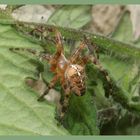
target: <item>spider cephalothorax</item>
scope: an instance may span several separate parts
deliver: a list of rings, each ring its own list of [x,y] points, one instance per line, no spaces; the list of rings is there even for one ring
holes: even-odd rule
[[[53,74],[54,72],[54,76],[50,83],[49,82],[48,88],[38,99],[38,101],[42,100],[47,93],[48,95],[49,90],[53,88],[58,80],[59,80],[62,88],[63,88],[64,92],[64,98],[61,104],[62,104],[62,110],[60,114],[60,118],[62,119],[63,118],[68,106],[70,94],[74,93],[78,96],[81,96],[85,94],[86,88],[85,79],[86,81],[85,66],[86,64],[89,60],[93,62],[102,73],[105,77],[108,82],[110,81],[109,76],[108,78],[108,73],[106,73],[99,62],[97,57],[94,55],[82,56],[81,53],[84,48],[87,48],[88,45],[92,45],[85,39],[80,44],[80,45],[69,58],[66,58],[64,54],[64,51],[60,32],[56,29],[51,30],[54,32],[55,32],[55,39],[56,51],[53,55],[49,55],[44,53],[40,53],[38,56],[45,60],[47,60],[50,65],[50,69]],[[37,53],[36,51],[31,49],[11,48],[10,50],[25,50],[35,55],[37,55]]]

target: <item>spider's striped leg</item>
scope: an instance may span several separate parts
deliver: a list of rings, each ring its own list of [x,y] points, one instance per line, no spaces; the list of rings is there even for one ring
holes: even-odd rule
[[[112,94],[112,85],[111,80],[108,73],[103,67],[97,58],[93,56],[91,59],[92,59],[92,61],[96,66],[102,74],[107,82],[108,82],[109,86],[107,90],[107,92],[105,92],[105,96],[108,97],[110,97],[108,96]]]
[[[70,87],[67,86],[65,90],[64,88],[64,98],[62,102],[60,102],[62,107],[61,109],[60,116],[60,120],[62,123],[65,115],[65,114],[67,111],[69,103],[70,95],[71,97]]]
[[[28,48],[9,48],[10,51],[17,52],[27,52],[32,54],[35,55],[35,56],[48,61],[50,60],[50,55],[46,53],[42,52],[38,52],[34,49]]]
[[[108,92],[105,92],[105,96],[108,97],[109,97],[110,94],[112,94],[112,85],[111,80],[107,71],[104,69],[99,60],[99,51],[98,47],[94,44],[90,42],[90,40],[86,38],[86,35],[85,38],[85,42],[87,45],[90,52],[89,58],[88,56],[86,61],[86,63],[88,59],[93,62],[102,74],[107,82],[108,82],[109,86],[107,90],[106,91]]]
[[[55,85],[58,79],[58,77],[59,76],[55,75],[49,84],[47,89],[46,90],[38,99],[38,101],[43,101],[45,95],[46,96],[49,92],[49,90],[53,88]]]
[[[56,29],[54,29],[55,35],[55,42],[57,50],[56,54],[57,53],[58,54],[65,52],[64,51],[62,40],[62,36],[60,32]]]
[[[56,41],[52,38],[49,37],[49,33],[50,31],[45,28],[46,27],[40,26],[36,28],[29,32],[29,34],[40,40],[46,40],[53,43],[54,44],[56,44]]]
[[[88,55],[84,56],[80,58],[77,59],[78,64],[82,66],[85,66],[90,60],[90,55],[86,56]]]
[[[83,42],[81,42],[79,47],[75,50],[73,54],[71,55],[70,60],[71,63],[76,63],[74,62],[78,63],[76,62],[80,60],[80,56],[81,52],[86,46],[87,45]]]

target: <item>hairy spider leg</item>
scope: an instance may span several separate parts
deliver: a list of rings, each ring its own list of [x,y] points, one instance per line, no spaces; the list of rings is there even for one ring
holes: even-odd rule
[[[83,49],[89,46],[89,42],[87,45],[87,40],[85,39],[84,41],[80,43],[80,46],[76,49],[72,55],[71,54],[70,61],[71,63],[75,63],[81,65],[82,66],[86,65],[87,62],[89,62],[92,55],[90,54],[87,55],[82,57],[80,55]]]
[[[61,103],[60,101],[62,108],[61,107],[60,117],[60,121],[62,122],[64,118],[65,114],[67,111],[67,109],[69,104],[69,100],[71,95],[70,87],[69,86],[65,86],[64,88],[63,86],[64,93],[65,91],[64,98],[64,99]]]
[[[59,62],[58,61],[61,56],[62,54],[63,56],[64,51],[62,42],[61,38],[62,40],[61,33],[56,29],[54,29],[51,31],[55,33],[55,40],[54,40],[56,47],[56,51],[52,56],[49,62],[49,63],[51,66],[51,68],[50,68],[52,72],[56,73],[57,66]]]
[[[42,39],[44,39],[44,34],[43,36],[44,32],[46,32],[44,28],[42,27],[44,26],[37,26],[39,27],[35,28],[29,32],[29,34],[34,36],[39,37],[40,41]]]
[[[93,62],[93,64],[95,64],[98,69],[102,74],[105,78],[106,80],[109,84],[109,93],[105,93],[105,96],[108,97],[109,97],[110,94],[112,94],[112,85],[111,80],[107,71],[104,69],[99,60],[99,51],[97,46],[91,42],[86,38],[88,37],[84,36],[85,44],[87,44],[87,46],[90,51],[90,55],[85,57],[86,58],[82,58],[85,63],[89,61]]]
[[[51,38],[49,38],[49,32],[51,32],[51,31],[43,26],[37,26],[37,27],[30,31],[29,34],[30,35],[31,35],[39,39],[40,40],[47,40],[53,43],[54,44],[56,44],[55,40]]]
[[[9,50],[15,52],[19,52],[24,51],[32,54],[36,56],[37,57],[41,58],[41,59],[49,61],[51,56],[52,55],[50,55],[47,53],[41,52],[37,52],[36,50],[29,48],[9,48]]]
[[[43,101],[45,95],[46,96],[49,92],[49,90],[53,88],[55,85],[59,77],[57,76],[59,75],[55,75],[49,84],[47,89],[46,90],[38,99],[38,101]]]
[[[57,52],[57,53],[61,54],[59,53],[64,53],[64,49],[63,46],[61,33],[56,29],[55,30],[55,39]]]
[[[86,47],[86,44],[83,42],[81,42],[80,45],[74,52],[70,57],[70,62],[73,63],[77,63],[77,60],[80,60],[80,54],[82,50]]]
[[[103,67],[97,58],[93,56],[92,61],[96,66],[105,78],[106,80],[109,84],[109,92],[105,92],[105,96],[108,97],[110,97],[108,96],[112,94],[112,85],[111,80],[108,73]]]
[[[97,44],[92,43],[85,35],[84,38],[85,43],[87,46],[89,50],[89,54],[92,55],[94,55],[98,60],[99,58],[99,50],[97,46],[95,45]]]

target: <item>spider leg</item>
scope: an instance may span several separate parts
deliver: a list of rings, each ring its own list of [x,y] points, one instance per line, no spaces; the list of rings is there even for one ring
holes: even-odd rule
[[[43,32],[43,27],[39,26],[41,27],[36,28],[29,32],[29,34],[38,38],[39,38],[39,40],[43,39],[43,35],[42,35],[44,31]]]
[[[106,92],[105,91],[105,96],[108,97],[109,97],[110,94],[112,94],[112,85],[111,80],[107,71],[104,69],[99,60],[99,52],[98,54],[99,50],[98,47],[94,44],[89,41],[90,40],[86,38],[86,35],[85,37],[85,43],[87,44],[88,48],[90,51],[89,57],[88,55],[86,61],[87,62],[88,61],[92,61],[93,63],[94,64],[95,64],[98,69],[102,74],[107,82],[109,83],[109,87],[108,86],[107,91],[108,91],[109,88],[109,91],[110,92]]]
[[[60,118],[61,123],[62,122],[64,118],[65,114],[67,111],[69,103],[70,96],[71,96],[70,88],[68,85],[65,90],[64,88],[64,99],[61,103],[62,109],[61,107]]]
[[[78,59],[77,60],[78,64],[82,66],[85,66],[90,60],[91,55],[90,57],[90,55],[86,56],[88,55],[82,57]]]
[[[79,47],[75,50],[73,54],[71,55],[70,60],[71,63],[78,62],[76,61],[80,59],[80,54],[82,50],[86,47],[86,44],[83,42],[81,42]]]
[[[105,77],[108,82],[110,82],[110,78],[107,72],[103,67],[97,58],[93,57],[93,62],[97,67],[100,71]]]
[[[93,56],[92,58],[92,62],[95,64],[98,69],[102,74],[107,82],[108,82],[109,86],[107,89],[107,92],[105,92],[105,96],[108,97],[110,97],[108,96],[112,94],[112,85],[111,80],[108,73],[103,67],[97,58]]]
[[[37,57],[41,58],[41,59],[49,61],[51,56],[47,53],[42,52],[38,52],[34,49],[28,48],[9,48],[10,51],[17,52],[22,52],[22,51],[30,53],[36,56]]]
[[[48,31],[45,27],[41,26],[39,26],[35,28],[29,32],[29,34],[39,39],[40,40],[47,40],[53,43],[54,44],[56,44],[55,40],[51,38],[49,38],[49,29]]]
[[[90,55],[82,57],[79,61],[80,63],[79,64],[83,66],[86,64],[88,64],[86,63],[91,61],[101,73],[106,81],[108,82],[109,87],[107,87],[107,91],[108,91],[110,92],[105,92],[105,96],[108,97],[109,97],[110,94],[112,94],[112,85],[111,80],[108,73],[103,67],[100,62],[97,58],[98,57],[96,57],[93,55]]]
[[[46,90],[38,99],[38,101],[43,101],[45,95],[46,96],[49,92],[49,90],[53,88],[55,85],[58,79],[58,75],[55,75],[49,84],[47,89]]]
[[[60,32],[56,29],[54,30],[55,32],[55,40],[57,51],[56,53],[60,54],[64,52],[64,50],[62,40],[62,36]]]

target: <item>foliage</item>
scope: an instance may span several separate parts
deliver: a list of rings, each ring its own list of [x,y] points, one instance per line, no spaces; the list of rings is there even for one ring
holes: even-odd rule
[[[69,106],[68,113],[66,114],[63,126],[57,124],[58,122],[55,118],[57,117],[55,104],[51,104],[46,101],[41,103],[37,102],[37,92],[25,84],[26,78],[39,79],[38,73],[41,72],[42,76],[47,84],[51,78],[51,74],[48,70],[48,66],[45,62],[41,62],[34,56],[24,52],[20,53],[13,53],[9,51],[9,48],[14,47],[29,48],[33,48],[39,51],[45,50],[50,53],[54,53],[54,46],[45,40],[40,39],[28,34],[32,27],[39,24],[16,22],[10,16],[8,21],[8,15],[5,19],[2,12],[0,16],[1,20],[0,29],[0,96],[1,103],[0,114],[0,134],[21,135],[66,135],[70,134],[79,135],[98,135],[99,133],[104,134],[124,134],[124,130],[126,134],[139,134],[138,130],[139,126],[135,123],[135,129],[126,125],[130,121],[139,119],[140,109],[140,100],[139,96],[140,88],[139,84],[140,82],[140,68],[139,56],[140,58],[139,41],[136,45],[131,41],[132,37],[132,30],[128,13],[124,15],[116,30],[110,38],[82,31],[66,28],[69,27],[78,29],[87,25],[90,20],[89,9],[90,11],[90,6],[62,6],[52,15],[48,21],[49,24],[56,23],[57,27],[66,39],[64,47],[66,55],[69,56],[69,54],[74,48],[78,41],[83,39],[84,35],[88,36],[92,42],[96,44],[99,48],[99,54],[101,63],[103,66],[110,74],[113,92],[109,99],[104,96],[105,92],[110,90],[107,83],[98,69],[91,63],[86,65],[87,81],[87,90],[85,96],[79,97],[72,95]],[[59,84],[56,88],[57,91],[62,92]],[[126,117],[133,118],[124,121]],[[121,126],[126,126],[121,132]],[[48,27],[54,27],[50,25],[42,25]],[[129,33],[125,34],[128,29]],[[106,129],[107,125],[111,126]]]

